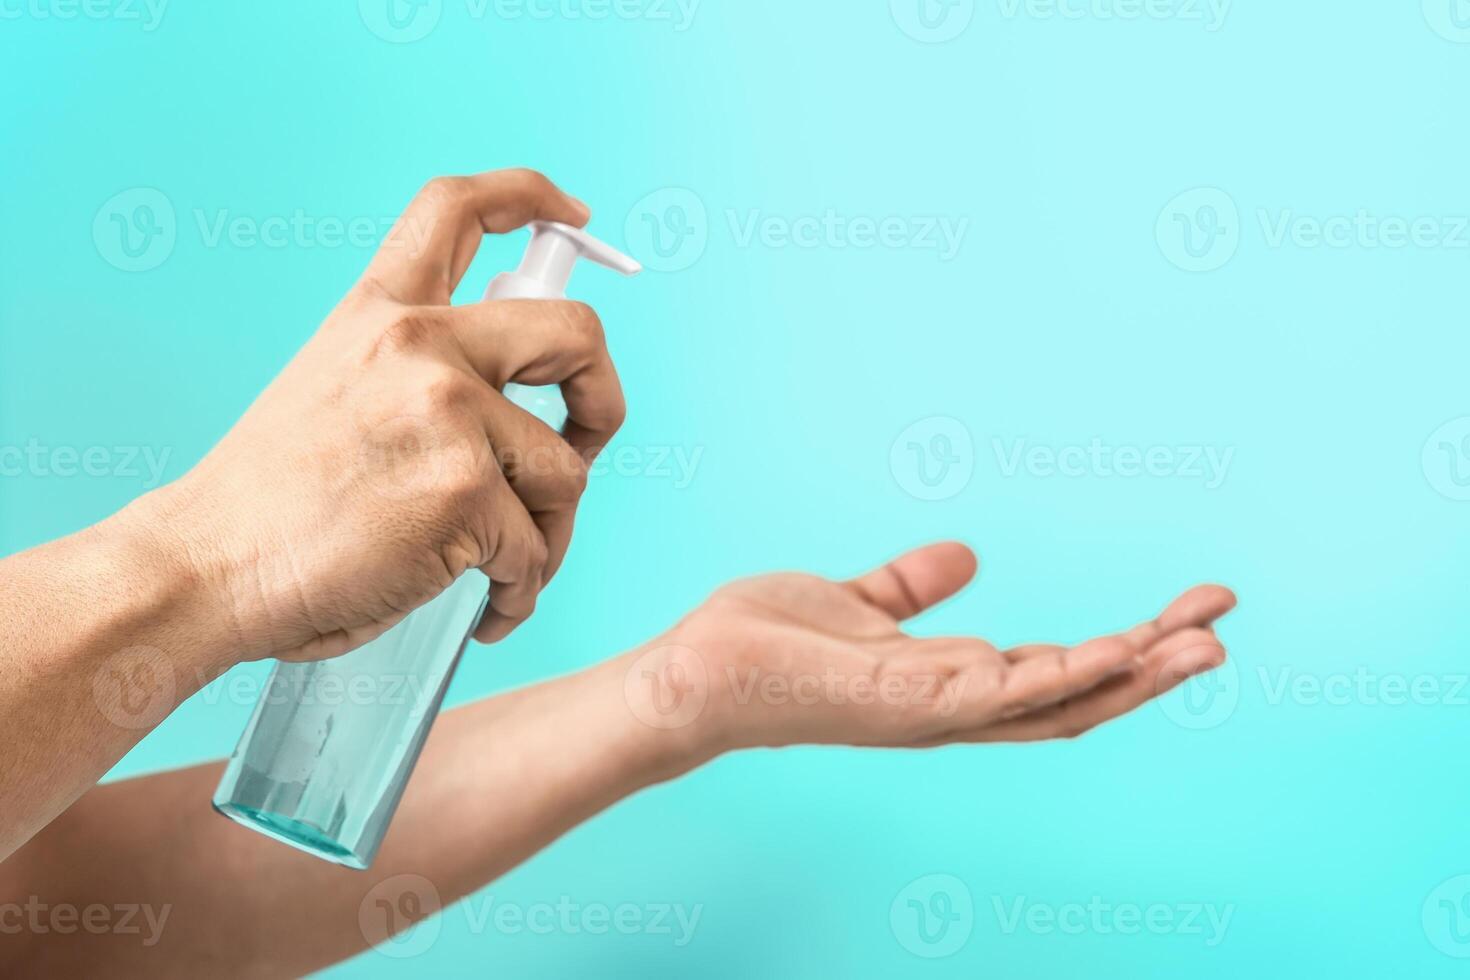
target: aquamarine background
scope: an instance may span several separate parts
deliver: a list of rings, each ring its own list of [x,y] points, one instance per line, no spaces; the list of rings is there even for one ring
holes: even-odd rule
[[[703,451],[693,483],[607,473],[587,498],[572,559],[531,624],[500,649],[472,651],[451,695],[457,703],[582,666],[651,637],[720,582],[779,566],[845,576],[917,542],[958,535],[982,553],[982,582],[919,625],[926,632],[980,632],[998,642],[1078,638],[1135,622],[1194,581],[1217,579],[1238,589],[1242,607],[1223,630],[1236,664],[1220,687],[1175,696],[1078,743],[903,753],[800,750],[733,757],[618,806],[494,885],[478,901],[703,905],[693,942],[676,949],[669,936],[474,934],[460,914],[412,961],[368,953],[334,975],[1012,977],[1461,976],[1469,952],[1438,902],[1467,894],[1466,692],[1411,705],[1273,698],[1263,675],[1430,677],[1449,692],[1470,660],[1464,616],[1470,512],[1432,433],[1470,431],[1469,237],[1452,220],[1468,213],[1470,31],[1456,29],[1451,4],[1235,3],[1215,31],[1178,0],[1149,8],[1177,16],[1101,17],[1129,0],[1072,0],[1073,19],[999,0],[958,3],[945,44],[915,40],[913,4],[703,0],[686,31],[653,17],[592,19],[572,0],[543,18],[444,0],[419,11],[422,40],[395,44],[377,2],[169,3],[155,29],[119,17],[58,19],[64,0],[0,7],[0,445],[166,448],[176,478],[227,429],[353,281],[371,253],[364,247],[207,247],[193,216],[393,216],[427,176],[524,164],[543,169],[594,206],[593,230],[659,264],[688,266],[628,283],[588,269],[573,287],[603,313],[633,409],[618,445]],[[1005,475],[992,442],[1085,447],[1095,437],[1113,446],[1208,446],[1235,452],[1222,486],[1176,477]],[[146,489],[142,478],[21,475],[0,477],[0,553],[26,548],[100,519]],[[970,220],[953,261],[925,249],[740,245],[731,220],[827,214]],[[991,902],[1233,905],[1227,935],[1003,932]],[[1399,248],[1271,246],[1258,212],[1435,219],[1452,241]],[[249,705],[191,701],[117,767],[124,776],[221,756],[233,747]],[[125,273],[93,220],[116,193],[155,187],[177,211],[177,244],[156,269]],[[934,873],[958,878],[973,900],[972,934],[938,959],[889,907],[911,881]],[[1190,273],[1165,205],[1195,188],[1218,188],[1238,210],[1209,271]],[[919,500],[896,438],[943,431],[974,478],[941,501]],[[689,198],[706,211],[681,253],[662,259],[638,231]],[[466,300],[520,252],[520,238],[489,242],[467,279]],[[1204,227],[1197,194],[1178,213]]]

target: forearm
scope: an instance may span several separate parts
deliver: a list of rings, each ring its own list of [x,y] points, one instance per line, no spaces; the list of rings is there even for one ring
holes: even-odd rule
[[[183,565],[146,532],[133,533],[136,521],[127,511],[90,529],[0,561],[0,620],[6,627],[0,642],[0,809],[0,861],[4,859],[88,789],[154,725],[230,663],[228,633],[201,607],[204,592],[191,583]]]
[[[95,788],[0,869],[0,902],[25,903],[32,894],[49,906],[139,906],[138,932],[60,935],[28,928],[15,948],[24,948],[23,972],[45,974],[102,966],[125,973],[299,975],[348,957],[383,937],[384,915],[376,900],[398,909],[405,887],[426,898],[448,904],[480,888],[602,809],[645,786],[678,775],[699,756],[637,720],[623,700],[623,662],[613,661],[583,673],[448,712],[438,721],[378,859],[367,874],[332,866],[244,830],[212,813],[208,801],[221,772],[218,763]]]

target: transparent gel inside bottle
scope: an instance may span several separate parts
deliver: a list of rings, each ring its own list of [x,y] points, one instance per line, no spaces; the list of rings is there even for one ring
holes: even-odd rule
[[[469,571],[433,601],[420,608],[379,639],[340,658],[315,663],[278,664],[228,765],[213,802],[217,810],[239,823],[322,858],[357,869],[368,868],[376,854],[445,695],[449,681],[487,602],[489,582],[479,571]]]

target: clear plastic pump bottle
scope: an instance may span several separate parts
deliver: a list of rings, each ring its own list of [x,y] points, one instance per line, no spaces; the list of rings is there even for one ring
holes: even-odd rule
[[[278,663],[227,767],[213,801],[217,810],[241,824],[324,859],[353,868],[366,869],[374,859],[442,702],[453,672],[488,602],[489,581],[474,569],[378,639],[339,659],[306,664]],[[562,299],[577,261],[585,258],[630,276],[642,271],[638,263],[578,229],[558,223],[532,223],[531,240],[519,269],[494,278],[485,299]],[[567,416],[558,389],[510,385],[505,394],[518,404],[559,430]]]

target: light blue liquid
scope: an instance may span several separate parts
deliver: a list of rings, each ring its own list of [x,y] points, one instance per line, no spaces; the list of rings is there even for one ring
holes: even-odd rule
[[[365,870],[376,855],[440,706],[452,674],[488,599],[488,579],[472,570],[379,639],[342,657],[321,663],[279,663],[230,761],[212,803],[221,813],[248,827],[327,860]]]

